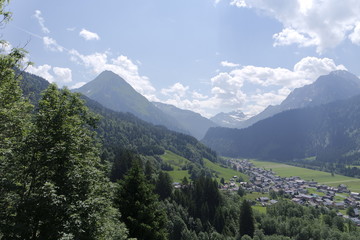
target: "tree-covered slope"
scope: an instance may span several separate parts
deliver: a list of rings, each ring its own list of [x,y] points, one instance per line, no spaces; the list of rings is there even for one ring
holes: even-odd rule
[[[318,160],[330,161],[342,159],[352,160],[359,156],[360,144],[360,95],[349,99],[311,108],[297,109],[286,111],[264,120],[260,121],[248,128],[244,129],[213,128],[208,131],[203,141],[207,145],[217,151],[222,155],[252,158],[272,159],[281,160],[290,160],[316,156]]]
[[[141,154],[148,155],[163,154],[165,150],[169,150],[194,162],[201,162],[203,157],[216,162],[216,153],[191,136],[169,130],[162,126],[157,126],[142,120],[130,113],[117,112],[104,107],[96,101],[92,100],[85,96],[82,96],[90,110],[100,115],[100,118],[97,130],[105,152],[111,155],[116,149],[129,149]],[[45,79],[25,72],[22,73],[23,79],[21,85],[27,87],[23,87],[24,96],[31,96],[35,100],[40,99],[40,94],[49,84]]]

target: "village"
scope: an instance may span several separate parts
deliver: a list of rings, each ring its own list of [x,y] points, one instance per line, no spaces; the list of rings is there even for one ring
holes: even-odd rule
[[[271,205],[278,201],[271,196],[275,194],[286,197],[299,204],[316,207],[316,206],[320,207],[334,208],[340,210],[345,210],[349,208],[353,209],[352,216],[338,212],[338,215],[351,220],[360,227],[359,211],[360,207],[360,194],[356,192],[351,192],[348,190],[346,185],[342,184],[337,187],[333,187],[319,184],[314,181],[307,181],[295,176],[286,178],[277,176],[273,171],[255,167],[250,161],[244,160],[232,159],[230,161],[231,165],[239,171],[249,176],[249,182],[238,182],[237,176],[234,176],[228,183],[223,185],[221,189],[225,190],[238,191],[239,187],[243,188],[246,192],[250,193],[255,192],[267,194],[266,196],[257,198],[257,203],[263,206]]]

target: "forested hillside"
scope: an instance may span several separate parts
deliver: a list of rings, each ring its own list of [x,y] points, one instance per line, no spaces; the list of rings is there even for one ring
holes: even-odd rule
[[[104,107],[95,101],[90,99],[85,96],[81,96],[85,100],[87,106],[95,113],[100,115],[99,123],[96,129],[100,138],[107,156],[112,160],[115,151],[122,149],[127,149],[143,155],[159,155],[163,154],[165,150],[169,150],[194,162],[198,163],[202,162],[202,158],[206,158],[212,161],[216,161],[217,157],[215,152],[210,149],[191,136],[169,130],[162,126],[156,126],[140,119],[129,113],[115,112]],[[49,84],[45,79],[25,72],[21,72],[22,78],[21,85],[23,89],[24,95],[31,99],[36,100],[40,98],[41,93]]]
[[[315,158],[317,162],[330,163],[335,162],[347,164],[356,163],[359,156],[360,128],[360,95],[349,99],[311,108],[291,110],[278,114],[270,118],[261,121],[248,128],[239,130],[222,128],[213,128],[209,130],[203,142],[217,151],[222,155],[241,157],[294,162],[298,160],[310,157]]]

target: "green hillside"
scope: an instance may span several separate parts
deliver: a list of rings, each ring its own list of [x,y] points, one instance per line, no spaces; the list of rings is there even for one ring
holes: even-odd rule
[[[185,158],[178,155],[170,151],[166,151],[162,156],[161,154],[161,159],[166,163],[170,165],[174,170],[170,171],[166,171],[172,176],[174,182],[180,182],[185,177],[189,178],[190,176],[187,170],[181,170],[187,165],[192,163]],[[248,176],[232,169],[222,166],[217,163],[212,162],[204,157],[203,162],[205,167],[210,170],[213,174],[213,176],[216,180],[220,181],[221,178],[223,178],[227,181],[235,176],[240,177],[245,181],[248,181]]]

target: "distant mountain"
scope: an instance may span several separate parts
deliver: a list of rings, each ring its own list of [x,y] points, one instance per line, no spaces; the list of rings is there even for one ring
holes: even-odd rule
[[[233,111],[228,113],[221,112],[209,119],[211,120],[220,126],[224,127],[237,128],[240,124],[248,118],[246,116],[242,111],[238,110],[237,111]]]
[[[203,141],[206,145],[219,152],[221,155],[234,157],[257,158],[269,160],[273,160],[290,161],[310,157],[314,157],[318,160],[324,162],[345,160],[349,163],[354,160],[358,160],[360,156],[360,94],[349,99],[336,101],[325,105],[285,111],[274,116],[260,121],[249,127],[244,129],[216,128],[209,129]]]
[[[82,96],[90,110],[101,116],[100,121],[96,130],[103,144],[103,154],[109,156],[113,156],[116,151],[120,149],[129,149],[144,155],[150,155],[163,154],[165,150],[169,150],[179,155],[184,157],[193,162],[201,164],[203,157],[216,162],[217,157],[215,152],[211,150],[191,136],[169,130],[161,126],[155,126],[138,118],[132,114],[113,111],[103,106],[97,102],[85,96]],[[40,98],[41,92],[48,87],[49,82],[38,76],[30,74],[22,71],[23,79],[20,83],[25,97],[30,97],[34,105]]]
[[[181,127],[183,129],[187,130],[190,134],[198,139],[202,139],[209,128],[219,126],[207,118],[206,118],[197,113],[187,110],[180,109],[172,105],[162,103],[158,102],[153,102],[153,104],[166,114],[177,120]]]
[[[143,120],[158,125],[162,125],[172,130],[180,132],[187,133],[185,130],[180,128],[177,120],[170,117],[157,108],[143,96],[132,88],[123,78],[110,71],[104,71],[93,80],[81,87],[73,91],[78,92],[98,102],[109,109],[120,112],[128,112],[133,114]]]
[[[274,106],[270,106],[260,113],[236,126],[238,128],[245,128],[261,120],[272,116],[276,114],[287,110],[321,105],[343,99],[347,99],[360,93],[360,79],[354,75],[344,70],[332,71],[327,75],[320,76],[314,83],[293,90],[289,95],[280,105]]]

